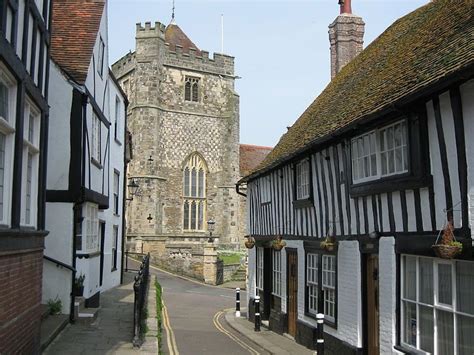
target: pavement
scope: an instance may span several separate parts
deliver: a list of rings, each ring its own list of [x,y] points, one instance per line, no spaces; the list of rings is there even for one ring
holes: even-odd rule
[[[225,314],[225,320],[229,325],[233,329],[269,353],[277,355],[295,355],[293,354],[302,355],[313,355],[316,353],[307,348],[298,344],[292,339],[286,336],[279,335],[262,325],[259,333],[254,330],[254,323],[250,322],[246,317],[246,311],[244,308],[241,313],[241,317],[235,317],[235,310],[228,310]]]
[[[83,324],[77,323],[68,325],[63,331],[47,348],[43,354],[50,355],[74,355],[79,354],[83,355],[108,354],[126,355],[139,353],[144,354],[148,353],[156,355],[156,352],[150,352],[134,349],[131,342],[133,337],[133,301],[134,297],[133,288],[133,275],[129,273],[125,273],[124,278],[124,284],[107,291],[101,294],[101,307],[97,319],[90,324]]]

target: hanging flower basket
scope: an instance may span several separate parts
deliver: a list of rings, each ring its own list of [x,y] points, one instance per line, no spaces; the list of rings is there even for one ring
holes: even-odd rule
[[[273,249],[277,250],[278,251],[282,250],[286,245],[286,244],[285,240],[284,242],[281,236],[278,236],[274,241],[273,239],[272,245]]]
[[[462,251],[462,243],[456,241],[453,233],[454,229],[452,222],[453,221],[449,221],[445,227],[439,234],[435,244],[431,246],[436,255],[440,258],[447,259],[451,259],[459,255]],[[443,234],[439,243],[437,243],[442,232]]]
[[[321,242],[320,245],[323,249],[329,252],[331,252],[335,250],[337,243],[337,242],[334,236],[327,236],[324,241]]]
[[[253,237],[249,236],[245,237],[248,238],[244,243],[246,248],[248,249],[252,249],[255,245],[255,239]]]

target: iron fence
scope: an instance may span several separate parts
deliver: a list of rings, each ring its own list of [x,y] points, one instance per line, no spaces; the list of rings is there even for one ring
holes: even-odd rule
[[[146,301],[147,291],[149,279],[149,271],[150,253],[144,256],[139,268],[138,273],[134,279],[134,323],[134,332],[133,343],[134,347],[140,347],[141,343],[141,339],[142,327],[144,324],[144,310],[146,305]]]

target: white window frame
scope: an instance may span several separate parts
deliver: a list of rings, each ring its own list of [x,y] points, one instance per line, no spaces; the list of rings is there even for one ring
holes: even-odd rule
[[[282,262],[281,264],[282,257],[282,253],[283,252],[272,249],[272,295],[279,297],[283,296],[282,295]]]
[[[296,200],[302,200],[310,198],[310,192],[311,188],[310,183],[310,167],[309,158],[302,160],[296,164],[295,168],[296,170],[295,179],[296,177]]]
[[[404,174],[409,171],[408,164],[409,160],[408,139],[409,137],[407,120],[403,119],[393,123],[352,138],[351,143],[352,182],[355,184],[372,181],[391,176]],[[394,146],[390,149],[386,149],[382,150],[381,143],[382,145],[381,135],[389,129],[401,124],[404,129],[401,133],[401,145],[396,147]],[[394,155],[393,158],[394,169],[396,169],[395,149],[402,149],[402,169],[391,173],[387,172],[383,174],[382,169],[382,155],[392,151]],[[365,161],[368,164],[369,176],[359,177],[359,168],[365,169]],[[365,150],[366,154],[359,154],[360,149]],[[371,167],[375,163],[375,173]],[[364,141],[369,143],[368,147],[363,143]],[[373,159],[375,155],[375,162]]]
[[[261,179],[260,183],[261,201],[262,204],[269,203],[271,202],[271,178],[270,176],[266,176]]]
[[[114,137],[116,141],[121,142],[122,133],[121,126],[121,102],[118,96],[116,96],[115,105],[115,122]]]
[[[185,101],[188,102],[199,102],[200,98],[200,77],[186,76],[185,78],[184,93]],[[188,83],[189,85],[189,97],[188,94]]]
[[[111,248],[112,253],[111,264],[111,271],[113,271],[117,270],[118,260],[118,246],[119,232],[119,228],[118,224],[113,226],[112,245],[112,250]]]
[[[100,164],[102,163],[101,158],[102,151],[101,148],[101,127],[102,123],[98,115],[97,115],[93,109],[91,120],[92,120],[91,125],[91,158],[95,161]]]
[[[83,216],[84,216],[83,223],[85,223],[85,228],[83,226],[83,233],[85,229],[85,246],[82,246],[82,250],[88,253],[95,252],[99,251],[99,229],[98,208],[98,204],[89,203],[85,203],[83,209],[84,207]]]
[[[41,115],[39,110],[34,104],[30,98],[27,98],[24,110],[23,158],[22,161],[23,165],[22,174],[22,194],[21,217],[21,225],[32,227],[36,227],[37,223],[38,186],[39,164],[40,142]]]
[[[459,262],[471,263],[474,268],[474,264],[472,261],[458,260],[447,260],[443,259],[410,255],[402,255],[400,286],[400,308],[401,312],[400,327],[401,334],[400,341],[402,347],[413,352],[421,354],[431,354],[428,352],[420,349],[420,307],[429,308],[433,310],[433,355],[441,355],[438,350],[438,341],[439,337],[437,323],[437,315],[438,311],[446,312],[451,314],[453,318],[453,351],[454,355],[458,355],[458,316],[464,316],[474,319],[474,314],[469,314],[458,310],[457,303],[457,290],[456,267]],[[433,300],[432,304],[422,302],[420,297],[420,260],[432,260],[433,280]],[[445,304],[438,301],[439,293],[439,276],[438,271],[439,265],[451,265],[451,292],[452,300],[451,305]],[[405,342],[405,303],[409,303],[415,305],[416,313],[416,337],[415,341],[416,345],[414,346]],[[409,258],[415,259],[416,271],[415,283],[416,285],[415,300],[409,299],[405,297],[405,276],[406,260]]]
[[[256,289],[258,290],[262,290],[263,292],[264,286],[264,248],[262,247],[256,247]]]
[[[98,61],[97,66],[98,64],[97,71],[102,78],[104,69],[105,47],[105,44],[101,36],[99,36],[99,40],[98,57]]]
[[[113,213],[118,216],[120,215],[120,175],[119,171],[115,170],[114,169],[113,178]]]
[[[7,98],[8,109],[7,110],[7,117],[0,116],[0,133],[5,137],[4,141],[3,172],[3,193],[0,197],[2,199],[3,211],[0,215],[0,225],[10,226],[11,222],[12,185],[13,177],[13,165],[14,157],[15,137],[16,115],[17,84],[14,78],[3,64],[0,62],[0,82],[8,89]]]
[[[307,309],[310,314],[316,316],[318,312],[319,290],[319,254],[313,253],[307,253],[306,276],[307,274],[307,300],[308,304]]]
[[[337,267],[336,258],[334,255],[322,255],[322,273],[321,286],[323,294],[324,306],[324,310],[325,318],[330,322],[334,323],[336,314],[336,271]]]

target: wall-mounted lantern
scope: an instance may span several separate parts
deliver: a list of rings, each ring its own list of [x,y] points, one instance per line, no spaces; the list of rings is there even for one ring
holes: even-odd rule
[[[212,218],[207,221],[208,226],[208,230],[210,234],[208,241],[210,243],[212,243],[214,241],[214,237],[213,239],[212,234],[215,228],[215,222]]]

